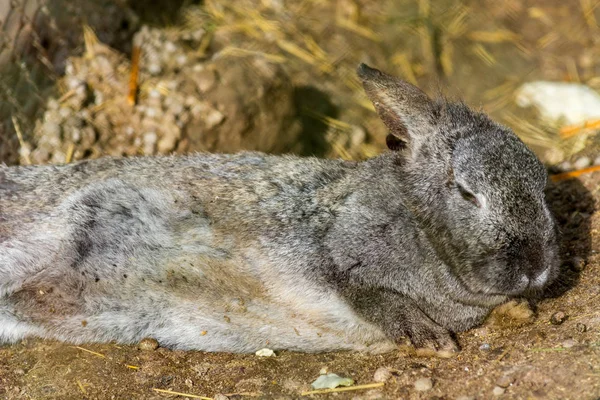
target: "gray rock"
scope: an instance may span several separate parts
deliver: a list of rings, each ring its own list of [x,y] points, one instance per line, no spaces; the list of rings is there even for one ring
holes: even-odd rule
[[[147,351],[152,351],[156,350],[159,346],[159,344],[157,340],[153,338],[144,338],[138,343],[138,347],[140,350]]]
[[[414,384],[415,390],[420,391],[427,391],[433,388],[433,380],[430,378],[421,378],[417,380],[416,380]]]
[[[494,394],[492,395],[499,396],[505,393],[506,389],[499,386],[497,386],[495,387],[494,388],[492,392]]]
[[[374,381],[377,382],[385,382],[389,380],[393,376],[392,372],[389,368],[385,367],[380,367],[375,371],[374,376]]]

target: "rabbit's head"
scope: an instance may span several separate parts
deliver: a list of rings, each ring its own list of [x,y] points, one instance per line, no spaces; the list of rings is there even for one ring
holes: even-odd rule
[[[472,111],[463,104],[432,100],[417,87],[362,64],[357,71],[372,102],[388,129],[387,146],[394,151],[396,167],[402,187],[402,200],[432,244],[438,256],[449,266],[451,274],[471,293],[481,295],[518,295],[539,291],[556,277],[558,270],[557,228],[546,202],[544,192],[548,178],[544,166],[511,130],[493,122],[486,115]]]

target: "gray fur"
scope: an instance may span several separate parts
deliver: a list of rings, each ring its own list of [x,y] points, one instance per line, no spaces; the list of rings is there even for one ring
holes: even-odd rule
[[[132,343],[150,335],[168,347],[214,351],[251,352],[265,347],[313,352],[346,349],[380,352],[390,350],[406,336],[417,346],[440,350],[456,350],[452,333],[477,326],[496,304],[540,290],[557,276],[556,228],[543,196],[547,173],[532,152],[510,131],[462,105],[431,100],[417,88],[363,65],[358,70],[367,92],[390,131],[388,142],[394,150],[363,162],[244,153],[233,155],[201,155],[85,161],[65,166],[0,167],[0,341],[13,341],[32,335],[72,342],[109,341]]]

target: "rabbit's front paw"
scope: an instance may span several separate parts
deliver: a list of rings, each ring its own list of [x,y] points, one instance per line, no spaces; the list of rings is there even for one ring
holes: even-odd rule
[[[415,355],[423,357],[433,357],[450,358],[457,354],[459,347],[451,332],[440,326],[430,320],[414,322],[406,331],[406,335],[408,336],[415,348]]]

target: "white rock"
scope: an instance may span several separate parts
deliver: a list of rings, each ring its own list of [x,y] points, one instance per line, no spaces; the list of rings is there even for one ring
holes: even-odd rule
[[[385,382],[389,380],[392,376],[393,375],[389,368],[385,367],[380,367],[375,371],[374,376],[374,381],[377,382]]]
[[[573,163],[573,167],[577,170],[585,168],[590,166],[591,164],[591,160],[589,157],[583,156],[579,158]]]
[[[341,377],[336,374],[331,373],[326,375],[320,375],[311,385],[313,389],[331,389],[335,388],[339,386],[351,386],[354,384],[354,380],[350,378],[345,378]]]
[[[275,356],[275,352],[272,350],[267,348],[263,348],[263,349],[258,350],[255,354],[260,357],[273,357]]]
[[[573,168],[572,164],[568,161],[564,161],[557,166],[560,171],[567,172],[572,170]]]
[[[421,378],[414,382],[414,384],[415,390],[420,391],[427,391],[433,388],[433,382],[431,378]]]
[[[541,118],[552,124],[559,124],[574,125],[581,124],[586,121],[600,119],[600,95],[595,91],[586,85],[575,83],[540,81],[534,81],[523,85],[517,90],[516,99],[517,104],[522,107],[534,106],[539,112]]]

